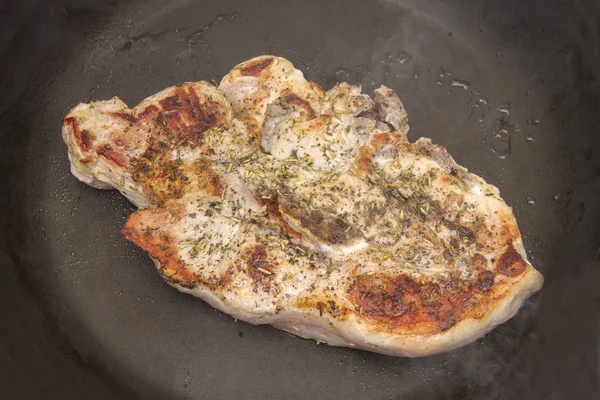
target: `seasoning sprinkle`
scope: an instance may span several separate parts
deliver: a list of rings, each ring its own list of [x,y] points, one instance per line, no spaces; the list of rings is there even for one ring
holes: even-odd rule
[[[297,327],[293,325],[292,324],[292,328],[297,331],[299,331],[301,330]]]
[[[348,232],[352,227],[350,224],[347,229],[346,227],[346,230],[343,232]]]
[[[209,242],[205,241],[201,243],[199,247],[200,250],[204,249],[208,243]]]
[[[322,344],[320,343],[327,344],[327,342],[322,340],[316,340],[317,345]]]
[[[423,209],[421,206],[420,209],[420,210],[423,214],[427,214],[428,213],[424,210],[426,209]]]
[[[235,217],[231,217],[230,220],[237,223],[241,222],[241,220]]]
[[[233,167],[233,164],[231,163],[229,163],[227,167],[227,168],[226,172],[229,173],[230,173]]]
[[[357,345],[351,342],[348,342],[348,346],[350,347],[354,347]]]
[[[259,271],[267,275],[272,275],[272,272],[266,269],[262,268],[258,267],[260,268],[257,268]]]
[[[400,215],[400,219],[404,219],[404,212],[405,211],[401,210]]]
[[[264,195],[260,197],[262,197],[262,199],[271,199],[272,197],[273,196],[268,196]]]

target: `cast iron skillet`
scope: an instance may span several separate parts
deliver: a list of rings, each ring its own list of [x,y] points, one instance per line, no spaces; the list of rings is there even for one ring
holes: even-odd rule
[[[599,6],[597,1],[372,1],[342,0],[297,2],[281,0],[251,1],[23,1],[0,1],[0,115],[1,211],[0,251],[2,298],[0,378],[4,398],[182,398],[243,399],[292,398],[354,399],[377,398],[583,399],[598,396],[598,271],[600,160],[599,150],[600,73]],[[122,238],[118,229],[133,208],[120,194],[90,189],[71,176],[60,132],[60,120],[76,102],[119,96],[132,106],[145,97],[180,81],[217,80],[238,62],[266,52],[289,58],[311,78],[329,88],[338,80],[361,83],[367,92],[383,83],[397,90],[409,111],[411,140],[425,135],[446,146],[458,162],[498,186],[517,216],[532,263],[547,277],[545,286],[514,318],[474,344],[455,351],[423,359],[394,358],[350,349],[329,348],[264,326],[254,327],[223,315],[197,299],[180,293],[164,284],[146,255]]]

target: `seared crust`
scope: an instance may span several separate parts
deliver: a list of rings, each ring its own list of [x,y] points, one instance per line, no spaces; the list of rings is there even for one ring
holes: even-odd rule
[[[339,84],[328,92],[308,81],[285,59],[265,55],[235,66],[217,88],[203,81],[170,87],[130,109],[118,99],[75,107],[63,121],[63,137],[68,146],[74,175],[98,188],[117,188],[141,208],[130,216],[121,233],[151,255],[162,277],[174,287],[197,296],[237,318],[253,323],[267,323],[303,337],[400,356],[421,356],[447,350],[469,343],[514,315],[527,297],[541,288],[543,278],[527,260],[514,216],[495,188],[455,163],[445,149],[424,138],[410,144],[405,137],[408,126],[405,109],[392,89],[378,88],[374,101],[349,84]]]

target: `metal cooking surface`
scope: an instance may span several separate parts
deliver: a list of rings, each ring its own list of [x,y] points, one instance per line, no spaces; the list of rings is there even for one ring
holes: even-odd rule
[[[600,163],[597,131],[599,46],[594,6],[562,4],[477,1],[261,1],[150,1],[107,5],[103,2],[8,2],[3,12],[17,14],[0,48],[0,120],[2,205],[0,261],[5,292],[7,363],[22,366],[9,372],[9,383],[25,397],[36,398],[45,390],[63,390],[67,398],[78,396],[164,398],[264,398],[425,399],[439,398],[534,399],[588,398],[597,388],[597,312]],[[79,101],[102,100],[117,95],[130,105],[172,84],[195,80],[219,80],[234,64],[265,52],[285,57],[328,90],[336,81],[360,82],[367,93],[383,83],[397,91],[407,108],[411,125],[410,141],[424,135],[447,147],[457,161],[499,188],[505,200],[513,207],[533,264],[547,277],[543,290],[526,303],[517,316],[477,342],[456,351],[422,359],[395,358],[354,350],[319,346],[267,326],[251,326],[216,311],[198,299],[177,292],[162,281],[146,254],[120,236],[119,227],[134,208],[116,192],[103,192],[81,184],[69,173],[65,147],[60,136],[60,119]]]

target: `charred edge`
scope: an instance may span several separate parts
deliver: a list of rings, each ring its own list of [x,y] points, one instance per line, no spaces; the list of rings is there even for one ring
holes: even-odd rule
[[[313,89],[314,90],[319,93],[319,95],[323,96],[327,94],[326,93],[323,87],[319,84],[313,81],[309,81],[310,84]]]
[[[212,169],[208,163],[201,161],[196,166],[197,176],[199,188],[207,193],[212,196],[216,197],[220,197],[221,193],[223,189],[223,183],[222,183],[219,175]]]
[[[233,281],[233,275],[228,269],[221,277],[219,280],[218,285],[221,287],[230,287]]]
[[[62,125],[64,127],[70,125],[71,128],[73,132],[73,134],[75,138],[80,145],[81,143],[83,148],[82,138],[77,121],[72,117],[68,117],[63,120]],[[86,149],[84,148],[84,150],[88,150]]]
[[[489,292],[494,283],[494,274],[489,271],[480,269],[476,279],[470,283],[452,282],[443,286],[437,283],[420,283],[405,275],[395,277],[376,275],[361,275],[356,278],[348,291],[352,302],[360,314],[399,328],[413,328],[418,325],[428,331],[443,331],[448,330],[475,308],[478,300]]]
[[[400,141],[402,137],[400,134],[388,133],[380,133],[374,135],[372,141],[371,139],[371,144],[374,148],[378,149],[386,145],[390,144],[394,144]]]
[[[135,124],[137,121],[136,117],[130,114],[121,112],[113,112],[108,115],[110,115],[116,118],[119,118],[128,122],[132,124]]]
[[[449,220],[443,217],[442,223],[449,229],[458,233],[463,239],[467,239],[470,242],[474,241],[477,238],[473,230]]]
[[[289,104],[296,105],[303,108],[307,113],[310,119],[313,119],[315,116],[315,112],[308,101],[305,100],[292,93],[285,91],[283,95],[282,99]]]
[[[158,107],[155,105],[151,105],[146,108],[140,113],[138,115],[139,119],[155,118],[157,115],[159,111]]]
[[[99,155],[113,162],[119,166],[123,167],[127,164],[124,157],[120,152],[114,151],[110,145],[106,144],[98,149],[96,152]]]
[[[356,165],[358,168],[357,172],[359,177],[361,177],[370,172],[371,166],[372,153],[370,149],[366,146],[362,146],[359,151],[359,156],[356,161]]]
[[[507,276],[511,277],[515,277],[521,274],[526,270],[527,264],[522,257],[514,248],[511,242],[508,249],[498,260],[496,264],[496,271],[501,274]]]
[[[149,173],[150,177],[142,181],[144,185],[144,192],[151,197],[152,200],[160,204],[165,202],[167,199],[180,198],[189,182],[189,178],[185,174],[180,164],[174,161],[164,163],[153,171]]]
[[[94,134],[87,130],[82,130],[81,133],[81,142],[82,148],[84,151],[88,151],[92,147],[94,142],[96,138]]]
[[[267,261],[267,253],[265,247],[257,245],[245,251],[245,257],[247,260],[247,272],[257,287],[261,286],[263,291],[269,292],[271,288],[271,281],[273,277],[273,273],[274,267]],[[269,272],[268,274],[260,270],[265,270]]]
[[[167,233],[155,227],[154,228],[148,227],[144,228],[140,225],[142,216],[137,212],[129,217],[121,229],[121,233],[129,240],[147,252],[159,262],[158,272],[165,281],[190,289],[197,287],[199,282],[196,276],[192,271],[188,270],[183,267],[183,262],[178,256],[177,251],[174,247],[174,242],[172,237]]]
[[[301,223],[318,238],[330,244],[335,245],[345,243],[356,237],[356,232],[351,229],[351,226],[340,218],[330,218],[325,216],[318,210],[314,210],[307,214],[309,215],[301,216],[300,219]]]
[[[293,237],[298,239],[302,239],[303,235],[299,232],[294,229],[291,225],[284,220],[281,213],[280,208],[285,212],[287,210],[287,206],[283,203],[280,203],[276,194],[272,194],[270,199],[264,199],[261,195],[254,196],[259,205],[266,207],[268,215],[272,217],[274,221],[278,222],[288,236]]]
[[[493,273],[491,271],[485,270],[481,270],[479,273],[478,280],[478,284],[481,289],[486,292],[490,290],[494,283],[495,278]]]
[[[263,61],[259,61],[254,64],[251,65],[244,68],[240,71],[242,75],[247,76],[255,76],[257,75],[263,70],[271,64],[274,60],[273,58],[268,58]]]
[[[197,94],[193,88],[186,89],[182,87],[175,90],[173,95],[158,101],[164,112],[157,114],[157,121],[166,131],[170,136],[177,140],[187,139],[191,139],[198,142],[202,139],[202,134],[209,129],[216,125],[218,118],[216,109],[218,105],[212,101],[201,102]]]
[[[323,316],[323,313],[326,312],[326,305],[322,302],[318,302],[316,307],[319,311],[319,315],[322,316]]]

